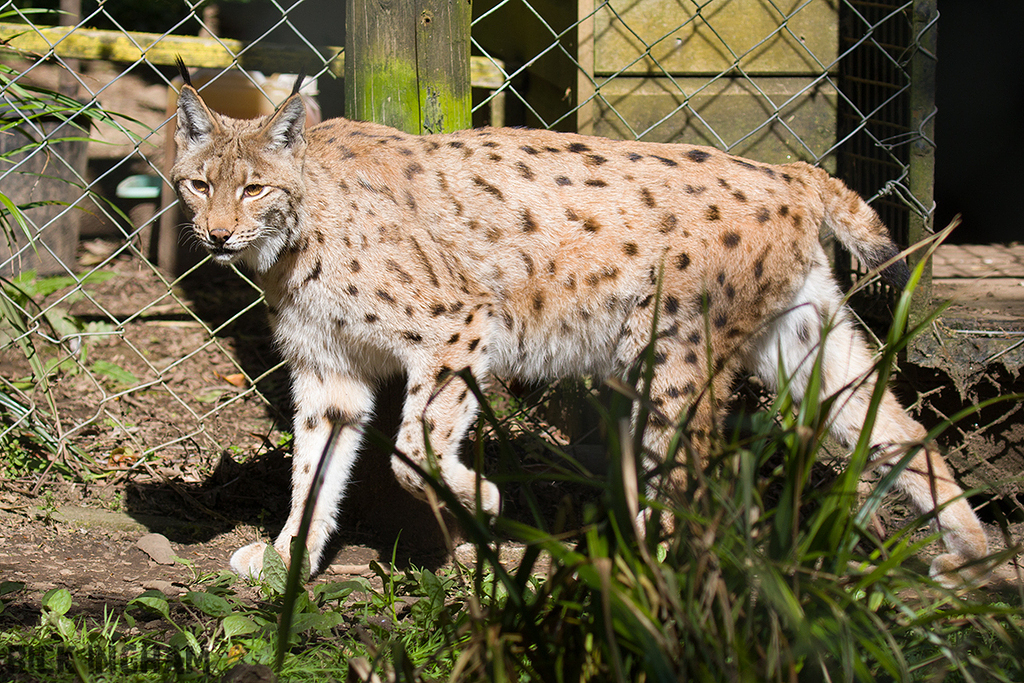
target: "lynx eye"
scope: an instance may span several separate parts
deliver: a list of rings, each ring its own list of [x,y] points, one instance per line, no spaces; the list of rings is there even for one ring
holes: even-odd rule
[[[261,195],[265,191],[266,187],[262,185],[256,184],[250,184],[244,187],[243,192],[244,196],[249,197],[255,197]]]
[[[198,194],[205,195],[209,193],[210,187],[208,183],[202,180],[197,179],[193,179],[189,181],[192,190]]]

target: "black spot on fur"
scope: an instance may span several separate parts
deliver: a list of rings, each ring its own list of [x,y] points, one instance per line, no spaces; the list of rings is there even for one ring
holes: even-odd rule
[[[536,221],[533,217],[529,209],[523,209],[521,216],[521,230],[525,233],[532,233],[537,231],[538,225]]]
[[[626,255],[631,256],[636,256],[638,252],[638,246],[632,242],[628,242],[623,245],[623,251]]]
[[[636,162],[643,159],[643,155],[639,154],[635,152],[629,152],[626,156],[627,159],[632,162]]]
[[[555,184],[559,186],[568,186],[572,185],[572,181],[568,177],[564,176],[557,176],[554,180]]]
[[[535,180],[535,176],[531,168],[523,162],[520,161],[515,164],[515,167],[519,173],[524,179],[532,181]]]
[[[721,235],[722,244],[727,248],[731,249],[736,247],[740,244],[741,238],[740,234],[734,231],[727,231]]]
[[[647,208],[656,208],[656,202],[654,197],[650,190],[646,188],[641,188],[640,193],[642,201]]]
[[[420,343],[422,340],[422,336],[418,333],[410,331],[406,331],[402,333],[403,338],[410,342],[415,343]]]
[[[746,196],[742,191],[737,190],[732,193],[735,199],[740,202],[746,202],[747,200]]]
[[[600,225],[595,219],[591,218],[584,219],[583,226],[584,230],[591,232],[596,232],[600,229]]]
[[[684,270],[690,265],[691,261],[690,256],[684,252],[679,254],[676,258],[676,266],[678,270]]]
[[[607,183],[603,180],[599,179],[589,179],[584,181],[584,184],[589,187],[600,188],[606,187]]]
[[[721,219],[721,214],[719,209],[717,205],[709,205],[705,212],[705,219],[709,221],[717,221]]]
[[[676,229],[678,222],[676,215],[671,213],[666,213],[662,218],[661,223],[658,229],[663,234],[667,234]]]
[[[364,318],[367,323],[372,324],[378,321],[378,316],[371,313],[367,313]]]
[[[679,309],[679,300],[674,296],[670,295],[666,297],[664,307],[666,314],[673,315],[677,313]]]
[[[570,152],[577,153],[584,153],[590,151],[590,148],[585,144],[577,142],[569,144],[566,149]]]
[[[320,278],[322,271],[322,261],[318,258],[313,267],[304,279],[302,284],[306,285]]]
[[[500,201],[504,201],[504,197],[502,191],[495,186],[490,184],[481,177],[477,175],[472,178],[474,184],[485,192],[491,195]]]
[[[671,159],[655,155],[650,155],[664,165],[668,167],[674,167],[678,166],[677,162]]]
[[[412,276],[401,267],[398,263],[393,260],[386,261],[386,266],[389,271],[395,273],[401,283],[407,284],[411,283],[413,280]]]
[[[767,222],[770,218],[770,211],[765,207],[761,207],[756,211],[755,217],[758,222],[762,224]]]
[[[607,158],[597,154],[588,155],[586,161],[587,165],[598,166],[605,164],[607,162]]]
[[[405,177],[407,180],[411,180],[418,174],[423,172],[423,167],[418,163],[414,162],[407,166],[404,172]]]
[[[711,154],[703,150],[695,149],[691,149],[686,153],[686,157],[691,161],[698,163],[702,163],[708,160],[711,156]]]

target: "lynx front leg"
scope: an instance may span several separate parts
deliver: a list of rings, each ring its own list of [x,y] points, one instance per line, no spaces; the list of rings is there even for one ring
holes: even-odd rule
[[[298,532],[306,500],[320,459],[334,423],[342,425],[314,512],[306,544],[308,552],[311,571],[317,570],[325,546],[336,525],[336,514],[362,439],[363,429],[373,407],[373,397],[370,385],[358,379],[342,376],[319,378],[313,375],[294,372],[293,392],[296,409],[294,424],[295,435],[292,472],[292,491],[290,515],[273,545],[286,561],[290,558],[291,540]],[[236,550],[231,559],[231,568],[240,575],[256,578],[261,574],[265,543],[257,542]]]
[[[459,459],[459,447],[464,436],[476,417],[478,406],[475,397],[461,378],[452,375],[448,367],[433,367],[427,372],[410,372],[402,423],[397,441],[397,448],[424,469],[429,471],[430,467],[425,446],[427,436],[442,478],[463,505],[475,510],[479,480],[479,504],[481,509],[491,514],[497,514],[500,507],[500,495],[496,486],[465,466]],[[424,489],[427,485],[408,464],[395,455],[392,459],[392,468],[401,485],[420,499],[425,498]]]

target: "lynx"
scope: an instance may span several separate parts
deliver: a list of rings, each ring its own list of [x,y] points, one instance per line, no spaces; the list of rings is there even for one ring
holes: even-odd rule
[[[824,343],[823,395],[839,395],[829,416],[831,434],[848,446],[858,441],[873,386],[872,355],[844,308],[818,235],[823,224],[866,266],[879,268],[899,288],[909,273],[876,213],[840,181],[807,164],[770,165],[691,145],[627,142],[540,130],[484,129],[418,136],[373,123],[334,119],[306,128],[304,104],[295,93],[271,117],[239,121],[212,112],[188,82],[179,94],[173,183],[193,222],[194,234],[217,263],[247,265],[262,282],[277,345],[290,365],[295,413],[291,512],[274,546],[287,558],[315,469],[334,423],[344,425],[313,519],[307,546],[313,571],[320,565],[381,377],[405,371],[408,386],[396,448],[414,462],[425,463],[428,438],[441,477],[462,504],[498,514],[500,490],[459,462],[459,445],[479,410],[474,395],[455,373],[468,368],[483,388],[495,377],[546,380],[570,375],[617,376],[644,357],[656,319],[652,405],[645,447],[664,456],[669,436],[684,416],[694,443],[706,443],[734,376],[743,368],[777,389],[781,366],[798,401],[808,388],[812,365]],[[933,560],[930,573],[946,583],[958,579],[957,569],[988,554],[985,533],[936,449],[926,444],[897,482],[920,511],[934,511],[947,551]],[[877,459],[898,458],[927,435],[887,390],[871,436]],[[240,575],[260,575],[265,544],[257,542],[235,551],[230,566]],[[400,457],[392,458],[393,473],[405,488],[422,497],[425,483]]]

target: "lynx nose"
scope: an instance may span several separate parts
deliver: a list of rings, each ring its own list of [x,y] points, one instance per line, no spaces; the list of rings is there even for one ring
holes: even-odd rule
[[[209,239],[218,246],[222,246],[227,241],[231,234],[230,231],[225,228],[219,227],[209,229]]]

